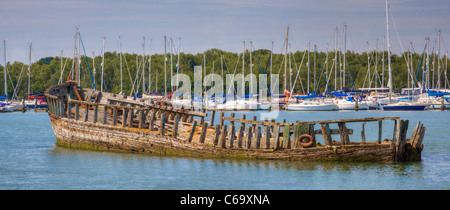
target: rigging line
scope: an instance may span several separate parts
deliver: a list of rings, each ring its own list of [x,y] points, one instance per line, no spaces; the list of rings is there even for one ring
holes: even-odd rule
[[[320,76],[323,74],[325,78],[324,78],[326,83],[327,89],[328,90],[329,90],[328,81],[326,77],[326,75],[324,71],[324,68],[322,63],[318,62],[322,71],[319,76],[318,79],[317,85],[319,85],[320,80]],[[317,58],[318,56],[317,60],[320,60],[320,53],[317,52]]]
[[[257,62],[259,66],[260,70],[262,74],[266,74],[267,75],[265,71],[264,73],[260,64],[260,62],[257,56],[256,51],[254,51],[255,56],[257,60]],[[267,81],[266,82],[266,87],[268,90],[270,95],[270,89],[269,89]],[[267,64],[266,66],[266,71],[267,69]],[[270,61],[270,56],[269,59]]]
[[[90,68],[90,67],[86,53],[83,41],[81,35],[82,34],[79,34],[81,43],[83,48],[84,54],[85,52],[85,57],[88,67],[91,78],[92,83],[94,87],[94,90],[96,90],[96,87],[95,82],[93,77],[92,72]],[[105,87],[106,89],[106,86]]]
[[[297,80],[299,77],[301,68],[303,64],[304,59],[306,54],[306,49],[305,49],[301,63],[297,71],[297,74],[294,80],[294,84],[292,88],[291,93],[292,93],[296,84]],[[299,80],[300,80],[300,83],[302,87],[302,91],[304,95],[304,89],[301,81],[301,77]],[[296,68],[297,68],[295,60],[295,54],[294,56],[294,63]]]
[[[19,99],[17,93],[18,85],[19,87],[21,79],[23,72],[23,70],[25,66],[25,64],[23,64],[22,67],[19,77],[18,81],[17,82],[15,87],[14,88],[13,96],[15,95],[17,100]]]
[[[231,87],[233,87],[233,94],[236,94],[236,91],[238,90],[234,89],[234,79],[235,75],[240,59],[241,56],[238,53],[238,60],[237,60],[235,68],[233,73],[232,76],[231,84],[230,84],[227,92],[228,94],[231,90]]]

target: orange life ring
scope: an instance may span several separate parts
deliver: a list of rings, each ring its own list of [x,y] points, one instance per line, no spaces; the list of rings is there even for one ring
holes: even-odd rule
[[[304,134],[300,136],[299,136],[298,140],[298,144],[304,148],[312,147],[315,143],[315,139],[309,134]],[[306,142],[303,141],[303,139],[308,139],[308,141]]]

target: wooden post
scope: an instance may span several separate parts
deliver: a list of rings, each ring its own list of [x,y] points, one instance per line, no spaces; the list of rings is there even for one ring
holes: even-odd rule
[[[200,119],[200,124],[204,124],[204,116],[201,116]],[[204,109],[200,110],[204,113],[207,111]]]
[[[224,113],[225,112],[220,112],[220,113],[219,117],[220,116],[219,120],[220,126],[223,126],[224,124],[224,119],[223,121]]]
[[[117,107],[113,107],[113,125],[116,126],[117,124],[117,114],[118,108]]]
[[[230,115],[231,118],[235,118],[235,113],[231,112]],[[230,121],[230,126],[234,126],[234,121]]]
[[[281,144],[279,137],[280,131],[280,127],[279,125],[275,125],[274,128],[273,132],[274,136],[274,148],[277,149],[282,147],[280,146]]]
[[[173,137],[176,138],[177,138],[178,126],[181,116],[181,114],[176,114],[175,120],[173,128]]]
[[[289,148],[291,146],[290,143],[290,125],[286,125],[284,126],[283,135],[283,148]]]
[[[261,133],[261,128],[262,127],[258,126],[256,128],[256,134],[255,132],[256,136],[256,149],[260,149],[260,145]]]
[[[243,141],[243,137],[244,129],[243,125],[240,125],[238,128],[238,148],[242,148]]]
[[[160,132],[160,135],[163,136],[165,135],[165,125],[166,117],[163,113],[161,116]]]
[[[416,126],[414,130],[413,129],[413,134],[412,134],[410,142],[412,147],[417,149],[421,149],[422,147],[422,143],[425,132],[426,127],[424,127],[422,123],[419,121]]]
[[[204,123],[202,127],[202,132],[200,138],[200,143],[204,143],[207,129],[208,127],[208,123]]]
[[[396,162],[400,162],[404,160],[405,156],[404,155],[404,151],[406,143],[406,137],[409,121],[407,120],[396,120],[395,122],[394,135],[392,144],[394,145],[396,150],[395,159]]]
[[[64,103],[63,99],[60,99],[61,114],[61,117],[64,117],[65,113],[64,107]],[[23,111],[22,112],[26,111],[25,110],[24,99],[23,101]]]
[[[344,145],[348,145],[349,143],[349,137],[347,128],[345,124],[346,123],[340,122],[338,122],[339,131],[341,142]]]
[[[127,123],[127,119],[129,118],[127,118],[129,110],[126,108],[124,108],[122,112],[122,127],[126,127]]]
[[[94,105],[94,118],[93,122],[96,123],[97,123],[98,117],[98,105]]]
[[[215,111],[213,109],[211,112],[210,121],[210,125],[213,126],[214,126]]]
[[[444,111],[445,110],[445,106],[444,101],[445,101],[443,95],[441,98],[441,111]]]
[[[229,148],[233,148],[234,144],[235,136],[235,127],[233,123],[231,126],[230,124],[230,132],[229,143],[230,141],[229,145]]]
[[[156,117],[156,111],[154,110],[153,109],[150,116],[149,129],[150,131],[154,130],[154,124]]]
[[[381,144],[382,138],[382,120],[379,120],[378,123],[379,127],[378,138],[378,144]]]
[[[75,119],[78,120],[79,120],[79,105],[77,102],[75,105]]]
[[[365,144],[366,143],[365,132],[365,126],[366,122],[365,121],[362,125],[362,129],[361,134],[362,143]]]
[[[130,109],[129,112],[130,117],[129,118],[129,125],[128,125],[130,128],[133,127],[134,112],[134,109]]]
[[[242,119],[245,120],[246,119],[246,115],[244,114],[242,114]],[[245,130],[245,123],[241,123],[241,124],[244,128]]]
[[[256,125],[254,124],[253,123],[252,128],[253,133],[257,132],[256,131]],[[257,117],[255,116],[253,116],[253,121],[257,121]]]
[[[247,135],[247,140],[246,145],[245,143],[247,149],[250,149],[251,145],[252,131],[252,126],[248,126],[247,129],[246,133]]]
[[[192,142],[193,135],[194,135],[197,124],[197,121],[194,121],[192,126],[191,129],[189,136],[187,140],[188,142]]]
[[[356,94],[354,95],[355,99],[354,97],[355,103],[355,111],[358,111],[359,110],[358,103],[359,96]]]
[[[220,135],[221,131],[220,133],[220,128],[221,128],[219,124],[218,123],[215,127],[215,133],[214,142],[214,146],[217,146],[218,144],[219,139]]]
[[[326,145],[331,146],[332,144],[331,132],[329,126],[329,124],[327,123],[325,124],[321,123],[321,125],[323,137],[325,144]]]
[[[271,138],[270,132],[270,128],[269,126],[265,126],[264,129],[265,136],[266,140],[266,144],[265,149],[269,149],[270,147],[270,136]]]
[[[314,138],[312,139],[316,139],[315,132],[315,128],[314,130],[315,124],[309,124],[309,134]]]
[[[72,104],[68,98],[67,103],[67,108],[68,106],[67,115],[68,119],[71,119],[71,112]]]
[[[103,115],[104,113],[103,120],[103,124],[105,124],[106,126],[107,122],[107,115],[108,117],[107,112],[108,110],[107,105],[104,105],[104,111]]]
[[[227,125],[222,125],[224,126],[220,126],[222,127],[221,136],[219,142],[219,146],[223,148],[226,148],[226,143],[227,129]]]
[[[145,119],[144,114],[144,110],[140,110],[139,113],[139,129],[143,129],[144,127]]]

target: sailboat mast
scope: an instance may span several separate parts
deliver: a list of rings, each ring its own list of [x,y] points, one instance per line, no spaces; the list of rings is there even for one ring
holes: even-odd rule
[[[347,35],[346,37],[347,30],[347,26],[345,23],[344,28],[344,46],[343,63],[343,88],[347,87],[346,86],[345,82],[346,80],[345,74],[346,72],[346,50],[347,52],[346,47],[346,43]]]
[[[142,73],[143,85],[142,92],[143,90],[142,94],[144,94],[146,92],[145,85],[145,35],[143,38],[143,45],[142,43],[143,49],[143,58],[142,63],[143,61]]]
[[[166,99],[167,93],[167,72],[166,74],[167,68],[167,60],[166,55],[167,51],[166,47],[167,45],[166,43],[167,39],[165,35],[164,38],[164,51],[165,49],[164,54],[164,82],[165,80],[164,87],[164,96]]]
[[[252,75],[253,71],[252,70],[253,63],[252,62],[252,52],[253,50],[252,41],[250,41],[250,71],[249,75]],[[250,76],[250,81],[249,94],[252,93],[253,93],[253,78],[254,77]]]
[[[390,44],[389,25],[389,17],[388,12],[389,14],[388,0],[386,0],[386,30],[387,48],[388,66],[388,80],[389,96],[388,103],[391,103],[392,91],[392,71],[391,67],[390,48]]]
[[[32,44],[30,44],[29,53],[29,59],[28,74],[28,96],[30,96],[31,90],[30,86],[31,74],[31,52]]]
[[[338,28],[336,25],[335,34],[335,56],[334,60],[335,64],[335,79],[334,77],[335,81],[335,91],[337,88],[337,50],[338,34]]]
[[[102,63],[101,78],[101,92],[103,92],[104,78],[104,61],[105,45],[105,37],[103,37],[102,48]]]
[[[120,52],[120,73],[121,89],[120,93],[123,93],[123,76],[122,61],[123,52],[122,49],[121,37],[119,36]]]
[[[4,88],[6,97],[8,96],[7,83],[7,68],[6,53],[6,40],[3,40],[4,44],[4,59],[5,63],[4,70]]]
[[[286,88],[287,84],[287,54],[288,42],[289,26],[287,28],[286,39],[285,54],[285,62],[284,77],[284,91],[287,90],[287,86]]]
[[[440,79],[440,33],[441,33],[439,29],[438,34],[438,70],[437,83],[437,87],[436,87],[439,91],[440,87],[440,82],[441,84]]]
[[[245,64],[245,41],[243,41],[244,50],[243,51],[243,57],[242,72],[243,77],[242,81],[243,85],[242,83],[242,95],[245,96],[245,72],[244,68]]]
[[[308,65],[307,74],[307,94],[311,93],[310,92],[310,43],[309,41],[307,46],[308,56],[308,60],[307,67]]]

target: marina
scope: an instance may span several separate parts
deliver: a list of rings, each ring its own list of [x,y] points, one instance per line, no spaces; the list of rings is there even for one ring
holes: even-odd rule
[[[447,4],[440,2],[393,1],[340,3],[294,2],[282,0],[276,4],[265,2],[222,2],[136,2],[105,4],[94,1],[82,5],[43,2],[38,5],[10,2],[3,7],[4,19],[12,21],[2,25],[0,77],[0,189],[15,190],[91,189],[202,190],[262,190],[246,197],[251,204],[278,205],[273,190],[409,190],[450,190],[450,144],[449,140],[450,94],[447,41],[449,27],[442,22],[448,15]],[[167,205],[218,206],[217,202],[243,199],[244,195],[216,199],[191,192],[178,194],[152,196],[161,203],[158,196],[169,198]],[[283,203],[291,198],[282,196]]]
[[[238,119],[232,111],[229,117],[223,112],[217,112],[220,116],[219,122],[214,122],[216,110],[203,108],[198,111],[174,108],[167,102],[163,101],[159,104],[146,104],[145,100],[136,101],[136,99],[77,87],[75,82],[69,82],[49,88],[45,95],[50,104],[49,115],[58,145],[74,148],[85,148],[97,150],[138,152],[154,154],[161,154],[213,158],[235,158],[303,161],[308,160],[357,161],[403,162],[408,161],[420,161],[426,127],[419,122],[414,129],[411,138],[407,139],[406,135],[409,125],[409,120],[403,120],[398,117],[309,121],[305,122],[298,120],[294,123],[285,121],[275,122],[274,118],[270,119],[258,120],[256,116],[251,120],[246,118],[245,113]],[[366,141],[365,128],[366,122],[376,122],[379,128],[378,135],[375,142]],[[349,135],[354,133],[347,128],[346,123],[363,123],[360,141],[350,141]],[[393,139],[386,139],[382,136],[383,132],[383,120],[395,120]],[[340,142],[333,141],[332,134],[340,134]],[[210,111],[211,117],[209,122],[205,121],[206,111]],[[323,142],[316,141],[316,135],[323,135]],[[338,129],[330,129],[331,124],[338,125]],[[316,124],[320,125],[320,129],[315,129]],[[240,127],[234,124],[240,122]]]

